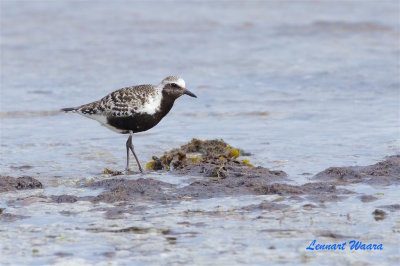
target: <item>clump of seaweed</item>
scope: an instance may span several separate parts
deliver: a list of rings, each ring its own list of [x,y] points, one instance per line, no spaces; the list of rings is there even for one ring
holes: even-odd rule
[[[242,164],[248,166],[252,167],[255,166],[251,163],[250,162],[248,159],[245,159],[241,161]]]
[[[122,172],[117,170],[113,170],[106,168],[105,167],[103,173],[109,175],[113,176],[122,175]]]
[[[215,165],[215,167],[209,167],[205,173],[206,176],[211,176],[221,178],[227,176],[227,171],[226,164],[234,164],[249,167],[254,167],[247,159],[239,161],[237,158],[242,155],[250,155],[242,150],[231,146],[222,140],[214,139],[216,140],[205,140],[193,139],[188,143],[179,148],[173,149],[160,157],[153,156],[151,161],[146,164],[146,170],[181,170],[194,165],[200,166],[203,165]]]

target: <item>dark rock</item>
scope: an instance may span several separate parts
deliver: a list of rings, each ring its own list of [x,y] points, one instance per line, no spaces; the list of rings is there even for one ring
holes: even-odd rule
[[[168,183],[163,182],[159,181],[149,178],[149,179],[140,178],[136,180],[120,179],[108,179],[96,182],[86,185],[87,187],[96,188],[104,188],[108,191],[103,192],[97,196],[91,199],[94,202],[102,201],[105,202],[111,202],[126,201],[139,198],[147,200],[164,200],[169,198],[164,192],[164,190],[170,188],[175,187]]]
[[[337,201],[345,197],[344,195],[353,193],[351,191],[344,189],[337,189],[336,186],[330,183],[320,182],[314,183],[307,183],[303,185],[297,186],[298,185],[280,184],[277,183],[273,184],[264,184],[261,186],[257,187],[255,191],[260,194],[273,194],[284,195],[294,197],[292,196],[306,195],[308,199],[315,201],[321,202],[330,201]],[[302,201],[302,198],[298,199]]]
[[[104,252],[100,254],[108,258],[111,258],[115,256],[115,252]]]
[[[0,176],[0,192],[4,192],[17,190],[32,189],[43,188],[42,183],[32,177],[26,176],[16,178],[8,176]]]
[[[304,192],[299,186],[284,184],[280,184],[277,183],[273,184],[266,184],[255,188],[255,191],[259,193],[260,194],[276,194],[280,195],[285,194],[303,194]]]
[[[379,208],[382,208],[392,212],[396,211],[400,211],[400,204],[391,204],[393,205],[389,205],[379,206]]]
[[[353,236],[343,235],[339,233],[336,233],[328,230],[326,231],[321,231],[319,234],[319,236],[324,237],[336,239],[352,239],[359,238]]]
[[[321,172],[314,176],[314,180],[315,179],[334,182],[333,181],[343,184],[352,183],[364,183],[374,185],[384,185],[386,186],[394,184],[400,184],[400,155],[393,156],[387,157],[387,159],[383,161],[370,166],[361,166],[339,167],[331,167]]]
[[[72,253],[62,252],[57,252],[53,254],[58,257],[69,257],[74,255]]]
[[[0,214],[0,221],[3,222],[13,222],[19,220],[28,218],[28,216],[17,215],[8,213],[4,213]]]
[[[311,210],[315,208],[317,208],[317,206],[313,204],[305,204],[302,206],[304,210]]]
[[[289,205],[284,204],[280,204],[272,202],[266,201],[261,202],[263,203],[257,204],[252,204],[241,208],[242,210],[251,211],[256,211],[260,210],[271,211],[281,210],[289,208]]]
[[[372,214],[374,215],[374,219],[377,221],[379,221],[385,219],[387,214],[385,211],[379,209],[375,209],[375,210]]]
[[[374,196],[370,195],[362,195],[360,198],[361,201],[364,202],[371,202],[377,200],[378,198]]]
[[[71,195],[60,195],[58,196],[53,196],[51,197],[53,201],[53,202],[60,203],[73,203],[77,201],[78,201],[78,197]]]

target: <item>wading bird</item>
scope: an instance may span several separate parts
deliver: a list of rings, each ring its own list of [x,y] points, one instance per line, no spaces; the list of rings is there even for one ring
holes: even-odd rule
[[[129,135],[126,145],[127,156],[126,169],[129,172],[129,149],[133,153],[141,173],[143,171],[137,156],[136,156],[132,142],[132,135],[135,133],[145,131],[150,129],[159,123],[164,116],[170,111],[176,99],[185,94],[197,98],[195,94],[186,89],[185,81],[181,78],[174,76],[168,76],[158,85],[141,85],[123,88],[115,91],[109,94],[97,101],[72,108],[63,108],[62,111],[67,112],[75,112],[84,116],[95,120],[99,122],[104,126],[116,132]]]

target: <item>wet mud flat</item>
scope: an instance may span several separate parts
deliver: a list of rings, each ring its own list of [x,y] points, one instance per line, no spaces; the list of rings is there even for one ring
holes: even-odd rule
[[[300,185],[292,185],[285,171],[273,170],[259,166],[253,166],[248,159],[238,159],[244,155],[250,155],[239,149],[232,147],[221,140],[214,140],[202,141],[194,138],[191,142],[177,149],[172,150],[159,157],[153,156],[152,161],[147,163],[147,171],[166,171],[171,172],[178,177],[183,176],[195,177],[198,179],[185,186],[180,186],[153,179],[150,172],[148,177],[141,177],[134,180],[122,177],[114,177],[82,185],[85,187],[97,189],[101,188],[105,191],[91,198],[83,197],[82,200],[90,200],[94,202],[102,201],[108,203],[135,200],[166,202],[214,198],[219,197],[251,195],[277,195],[291,199],[296,199],[300,201],[309,200],[319,203],[329,201],[338,201],[345,198],[354,193],[351,189],[346,189],[347,185],[360,183],[369,185],[388,186],[400,184],[400,156],[392,156],[381,162],[370,166],[331,167],[317,174],[307,183]],[[361,197],[365,202],[371,199],[372,195],[362,195]]]
[[[40,196],[45,202],[62,203],[74,203],[79,201],[118,203],[119,207],[140,201],[149,202],[157,202],[163,204],[178,203],[182,201],[208,199],[223,197],[237,197],[249,195],[279,195],[277,201],[294,200],[300,202],[309,201],[313,204],[305,204],[304,208],[313,208],[326,202],[343,200],[356,193],[346,186],[354,184],[363,184],[381,186],[400,185],[400,155],[392,156],[376,164],[368,166],[331,167],[310,178],[310,182],[300,185],[293,185],[285,172],[252,165],[249,159],[239,159],[244,157],[249,158],[250,154],[229,145],[222,140],[203,140],[194,139],[189,143],[170,151],[159,157],[153,156],[152,160],[146,164],[147,173],[135,179],[125,176],[122,172],[105,168],[103,177],[98,182],[91,179],[79,183],[78,188],[99,190],[103,191],[95,196],[79,196],[67,194]],[[0,176],[0,192],[12,192],[17,193],[21,190],[43,189],[43,184],[33,177],[25,176],[20,177]],[[178,178],[189,176],[196,180],[184,186],[170,183],[155,179],[151,175],[156,172],[170,172]],[[247,210],[284,208],[288,205],[263,202],[257,205],[252,204],[242,209]],[[360,202],[373,202],[378,198],[373,195],[359,195]],[[391,211],[399,210],[398,203],[382,207]],[[383,217],[387,214],[378,208],[374,214]],[[116,212],[111,211],[108,213],[121,215],[121,207]]]
[[[229,145],[222,140],[194,140],[178,148],[172,150],[159,157],[153,156],[152,160],[146,164],[146,173],[135,179],[125,175],[120,171],[112,170],[105,168],[101,180],[97,181],[91,179],[80,182],[76,186],[85,189],[92,189],[103,191],[95,196],[77,196],[68,194],[43,196],[47,202],[62,203],[73,203],[80,201],[115,203],[121,205],[139,201],[151,201],[163,203],[171,203],[190,200],[196,200],[223,197],[238,197],[248,195],[280,195],[279,201],[286,199],[301,201],[311,201],[317,204],[344,199],[356,193],[347,187],[348,185],[359,184],[382,186],[400,185],[400,155],[387,157],[384,161],[368,166],[331,167],[310,178],[310,182],[300,185],[290,184],[290,180],[284,171],[267,169],[261,166],[253,166],[249,160],[239,158],[249,158],[251,154]],[[42,183],[33,177],[27,176],[18,177],[0,176],[0,192],[12,192],[17,193],[21,190],[44,189]],[[170,172],[178,178],[189,176],[196,180],[185,186],[173,184],[155,179],[151,175],[156,172]],[[359,195],[361,202],[374,202],[377,198],[372,195]],[[399,210],[398,205],[394,204],[383,208],[395,211]],[[259,207],[264,210],[269,204],[261,203]],[[255,209],[255,204],[249,207],[243,209]],[[309,204],[304,207],[312,207],[317,205]]]
[[[195,251],[203,245],[199,239],[205,238],[213,240],[213,245],[204,247],[208,254],[221,245],[219,238],[223,239],[225,233],[233,237],[227,240],[232,246],[221,247],[223,254],[235,253],[236,262],[245,261],[253,254],[254,263],[260,263],[267,257],[273,261],[279,262],[300,261],[298,262],[319,261],[319,255],[306,253],[305,248],[309,239],[321,239],[327,242],[335,242],[366,237],[371,241],[383,242],[391,259],[396,259],[396,235],[399,231],[400,204],[394,196],[400,181],[400,155],[391,156],[376,164],[365,166],[331,167],[311,177],[303,184],[298,185],[283,171],[252,165],[251,154],[229,145],[222,140],[193,140],[179,148],[173,149],[160,156],[154,156],[146,165],[146,173],[126,175],[120,171],[107,169],[100,175],[61,183],[57,178],[0,176],[0,191],[2,198],[0,209],[0,222],[4,225],[0,233],[6,242],[21,234],[25,252],[31,251],[31,260],[42,258],[44,262],[57,262],[67,258],[79,257],[91,262],[98,262],[98,257],[108,259],[137,256],[137,262],[145,262],[144,256],[156,257],[156,253],[176,254],[175,247],[182,252],[180,263],[190,263]],[[85,255],[70,246],[74,241],[92,251],[90,256]],[[364,262],[371,259],[368,254],[356,260],[350,256],[342,258],[344,262]],[[7,255],[15,251],[12,246],[3,247],[3,254]],[[43,234],[42,241],[32,241],[38,230]],[[94,241],[104,241],[103,245],[92,248]],[[167,182],[171,176],[185,182]],[[44,227],[28,225],[39,222],[48,225]],[[243,257],[239,251],[243,248],[250,250]],[[291,243],[304,247],[297,252]],[[56,226],[58,221],[68,221],[66,225]],[[353,229],[361,223],[367,223],[359,229]],[[168,262],[178,262],[172,256]],[[255,248],[254,240],[262,245]],[[382,232],[383,224],[387,230]]]

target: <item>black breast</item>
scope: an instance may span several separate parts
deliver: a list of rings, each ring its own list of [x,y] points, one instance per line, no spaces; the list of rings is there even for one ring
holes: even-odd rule
[[[108,124],[118,129],[123,130],[122,134],[123,133],[129,133],[130,129],[134,133],[145,131],[150,129],[159,123],[162,119],[171,109],[173,105],[175,99],[171,99],[163,96],[160,108],[155,114],[139,113],[135,113],[131,116],[125,117],[108,117],[107,120]]]

